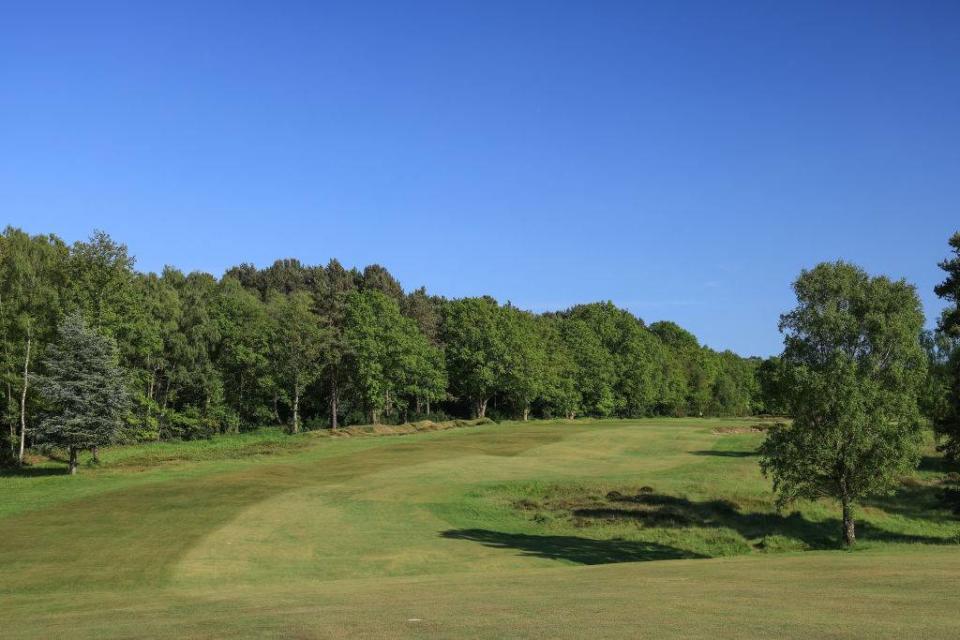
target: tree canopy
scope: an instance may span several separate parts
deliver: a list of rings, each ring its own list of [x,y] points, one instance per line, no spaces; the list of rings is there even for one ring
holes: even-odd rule
[[[309,265],[287,257],[262,268],[243,262],[219,276],[167,267],[160,273],[139,273],[126,246],[102,232],[69,246],[54,235],[31,236],[12,227],[0,233],[0,391],[3,395],[0,459],[15,460],[51,404],[31,385],[64,317],[78,314],[89,328],[114,341],[131,405],[126,439],[189,439],[276,423],[293,431],[351,423],[452,416],[541,417],[687,415],[747,415],[761,406],[756,376],[759,360],[709,350],[688,332],[670,322],[647,323],[609,302],[579,305],[562,311],[537,314],[483,296],[450,300],[418,288],[408,291],[380,264],[352,270],[332,259],[324,265]]]
[[[780,327],[785,336],[782,356],[785,400],[794,423],[772,429],[761,448],[761,466],[772,478],[781,505],[800,498],[834,497],[842,504],[843,536],[847,545],[855,543],[854,505],[862,498],[894,489],[900,475],[918,463],[922,430],[917,395],[925,374],[926,358],[919,340],[924,319],[915,289],[903,281],[893,281],[883,276],[871,277],[859,267],[843,262],[825,263],[801,274],[794,285],[798,306],[781,317]]]

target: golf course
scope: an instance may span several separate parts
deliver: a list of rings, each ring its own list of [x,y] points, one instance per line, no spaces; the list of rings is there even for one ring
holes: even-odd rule
[[[82,457],[80,474],[68,476],[63,461],[35,458],[30,466],[0,476],[5,499],[0,505],[0,604],[5,638],[122,638],[289,637],[293,638],[404,637],[521,638],[954,637],[960,621],[954,602],[960,573],[960,522],[938,500],[949,469],[930,445],[917,471],[891,496],[869,500],[857,511],[859,540],[853,551],[841,550],[839,507],[832,501],[802,501],[778,513],[770,484],[761,474],[755,453],[768,423],[755,419],[662,419],[488,423],[396,436],[356,430],[288,435],[272,429],[202,441],[147,444],[103,449],[99,466]]]

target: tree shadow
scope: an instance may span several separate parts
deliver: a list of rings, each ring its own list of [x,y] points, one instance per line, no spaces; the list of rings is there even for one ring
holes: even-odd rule
[[[608,564],[614,563],[707,557],[695,553],[655,543],[621,540],[601,540],[572,536],[548,536],[500,532],[483,529],[446,530],[440,534],[443,538],[475,541],[492,548],[513,549],[524,551],[523,555],[551,559],[563,559],[585,565]]]
[[[37,467],[26,466],[22,467],[18,467],[0,468],[0,477],[38,477],[64,475],[68,475],[69,471],[68,467],[59,468],[55,467]]]
[[[960,471],[960,464],[946,459],[943,455],[936,456],[925,455],[922,456],[917,468],[921,471],[926,471],[943,473],[956,472]]]
[[[881,509],[889,513],[932,522],[956,522],[960,513],[960,505],[957,500],[958,490],[951,486],[940,484],[913,484],[901,486],[895,493],[888,496],[877,496],[864,501],[864,505]]]
[[[691,455],[704,456],[710,456],[734,458],[738,458],[755,457],[759,455],[759,452],[755,451],[728,451],[706,450],[698,450],[696,451],[690,451]]]
[[[616,505],[573,509],[570,514],[577,520],[631,520],[644,527],[676,528],[697,527],[730,528],[749,540],[763,540],[766,536],[777,535],[800,540],[810,549],[826,549],[838,547],[841,537],[841,520],[837,518],[815,521],[807,520],[798,511],[785,515],[778,513],[741,512],[735,503],[724,500],[715,500],[696,502],[680,497],[654,493],[640,493],[636,495],[615,495],[608,499]],[[935,544],[956,544],[956,538],[896,533],[865,522],[860,522],[857,527],[859,538],[888,542]]]

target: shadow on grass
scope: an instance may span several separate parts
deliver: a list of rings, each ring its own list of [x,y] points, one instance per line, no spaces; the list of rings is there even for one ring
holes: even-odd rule
[[[955,472],[960,472],[960,465],[947,459],[941,455],[934,456],[928,455],[922,456],[917,470],[944,473]]]
[[[734,458],[738,458],[755,457],[759,455],[759,452],[755,451],[728,451],[706,450],[699,450],[689,452],[693,455],[702,456],[710,456]]]
[[[12,467],[0,469],[0,477],[40,477],[49,476],[68,475],[69,470],[68,467],[37,467],[26,466],[22,467]]]
[[[695,502],[682,497],[653,493],[641,493],[636,495],[615,495],[609,499],[614,505],[571,509],[570,514],[581,521],[598,520],[631,520],[644,527],[675,528],[699,527],[704,528],[726,528],[734,530],[748,540],[761,540],[767,536],[782,536],[799,540],[812,549],[830,549],[839,546],[842,528],[840,519],[836,518],[819,521],[806,520],[798,511],[787,515],[776,513],[742,513],[733,502],[721,500]],[[860,522],[857,526],[858,538],[887,542],[935,544],[956,544],[956,537],[941,537],[891,532],[866,522]]]
[[[911,518],[941,523],[948,522],[956,522],[960,513],[960,504],[957,497],[960,492],[948,485],[939,484],[903,485],[892,495],[874,497],[864,502],[865,506],[879,508],[889,513]]]
[[[601,540],[572,536],[547,536],[500,532],[482,529],[460,529],[441,532],[443,538],[475,541],[492,548],[516,549],[524,552],[524,555],[550,559],[563,559],[582,564],[589,565],[658,560],[692,558],[703,558],[704,556],[672,547],[654,543],[620,540]]]

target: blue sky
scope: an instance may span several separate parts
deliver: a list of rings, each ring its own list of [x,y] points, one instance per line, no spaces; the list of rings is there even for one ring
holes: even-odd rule
[[[941,308],[932,293],[948,236],[960,226],[960,5],[956,2],[363,2],[276,2],[48,3],[41,1],[5,3],[0,22],[0,221],[74,241],[100,227],[128,244],[143,271],[169,265],[220,273],[231,264],[295,257],[314,264],[336,257],[348,266],[383,263],[409,288],[421,285],[446,296],[489,294],[538,311],[609,298],[649,321],[672,318],[713,346],[761,356],[780,350],[777,316],[792,305],[790,283],[802,268],[839,257],[917,284],[929,317]]]

